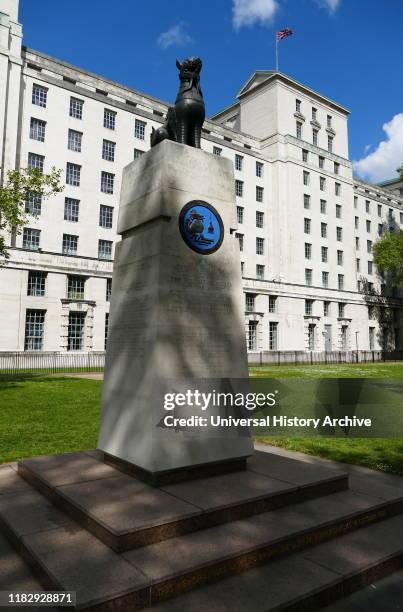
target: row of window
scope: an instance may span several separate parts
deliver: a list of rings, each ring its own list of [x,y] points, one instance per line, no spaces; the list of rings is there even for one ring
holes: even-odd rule
[[[24,350],[29,351],[41,351],[44,347],[45,324],[46,310],[36,309],[27,309],[25,323],[25,333]],[[86,313],[82,312],[70,312],[68,322],[67,351],[80,351],[85,349],[85,323]],[[109,313],[105,313],[105,348],[108,333]]]
[[[303,185],[308,186],[310,186],[311,181],[310,172],[305,170],[303,170]],[[326,191],[327,181],[326,182],[326,177],[320,176],[319,177],[319,189],[322,191]],[[342,192],[341,187],[341,183],[335,181],[334,186],[334,194],[339,197],[340,197]]]
[[[44,297],[46,294],[46,288],[47,272],[35,271],[28,271],[27,295],[33,297]],[[68,275],[67,280],[67,298],[75,300],[81,300],[85,299],[85,287],[87,278],[83,276],[73,275]],[[112,286],[112,281],[109,277],[106,281],[105,297],[106,301],[110,301]]]
[[[36,250],[40,249],[40,242],[41,230],[34,228],[24,228],[23,233],[23,249]],[[77,255],[78,251],[78,247],[79,235],[63,234],[62,245],[62,253],[68,255]],[[112,258],[112,254],[113,242],[108,240],[100,239],[98,242],[98,259],[111,260]]]
[[[264,212],[260,211],[256,211],[256,227],[259,228],[263,228],[264,226]],[[239,224],[243,224],[244,220],[244,208],[239,206],[237,206],[237,220]]]
[[[312,224],[312,220],[309,218],[304,218],[304,234],[311,234]],[[328,224],[324,222],[321,222],[321,238],[328,238]],[[336,241],[343,241],[343,228],[337,225],[336,230]]]
[[[296,137],[301,140],[303,140],[303,125],[302,121],[296,120]],[[318,146],[319,129],[312,127],[312,145]],[[334,136],[329,134],[327,136],[327,148],[328,152],[332,153],[333,151]]]
[[[37,84],[33,84],[32,93],[32,104],[45,108],[47,108],[48,88]],[[83,119],[84,100],[71,96],[69,104],[69,116],[76,119],[81,120]],[[103,122],[104,127],[111,130],[115,130],[116,126],[116,117],[117,113],[115,111],[105,108]],[[146,122],[135,118],[134,136],[138,139],[145,140]],[[45,126],[46,122],[35,119],[31,119],[31,131],[32,129],[32,122],[38,122],[42,125],[39,128],[41,136],[43,131],[43,137],[35,138],[35,139],[44,141],[45,135]]]
[[[325,168],[325,157],[320,155],[318,155],[318,166],[321,170]],[[309,161],[309,154],[308,150],[304,149],[302,149],[302,161],[306,163],[310,162]],[[333,170],[334,174],[338,175],[340,172],[340,163],[336,162],[333,162]]]
[[[315,107],[311,107],[311,120],[314,121],[318,121],[318,109]],[[296,112],[301,114],[302,112],[302,102],[300,99],[296,99],[295,102],[295,110]],[[327,114],[326,121],[326,125],[328,129],[332,128],[333,119],[331,115]]]
[[[244,157],[238,154],[235,154],[234,166],[236,171],[243,171]],[[255,161],[255,175],[259,178],[263,178],[264,172],[264,163],[259,161]],[[221,156],[222,152],[222,148],[217,146],[213,146],[213,154],[217,156]]]
[[[304,311],[306,316],[314,316],[314,306],[315,300],[311,299],[305,299],[305,309]],[[327,317],[331,317],[331,306],[332,302],[328,301],[323,301],[323,316]],[[346,304],[342,302],[337,303],[338,312],[338,318],[346,318]]]
[[[303,204],[305,209],[310,209],[311,207],[311,196],[308,194],[303,194]],[[323,199],[320,199],[320,210],[321,214],[327,214],[327,201]],[[336,218],[342,218],[342,207],[339,203],[335,205],[335,210]]]
[[[260,255],[264,255],[265,253],[265,239],[257,236],[256,241],[256,254]],[[239,233],[235,233],[238,240],[239,244],[240,251],[243,252],[244,248],[244,234]]]
[[[244,181],[243,181],[236,179],[235,182],[235,192],[237,197],[243,197],[244,193]],[[256,186],[255,189],[255,193],[256,201],[259,202],[263,202],[264,196],[264,188],[260,186]]]
[[[396,221],[395,217],[396,211],[392,208],[388,208],[388,221],[391,222]],[[371,214],[371,204],[370,200],[365,199],[364,204],[365,202],[365,211],[367,214]],[[381,204],[377,204],[377,213],[378,217],[382,217],[383,213],[383,208]],[[358,196],[354,196],[354,208],[357,209],[358,207]],[[403,226],[403,211],[398,214],[400,215],[399,220]]]
[[[309,268],[305,268],[305,284],[308,286],[312,286],[313,270]],[[327,288],[329,287],[329,271],[322,271],[322,287]],[[338,282],[337,286],[338,290],[344,290],[344,274],[338,274],[337,276]]]
[[[64,220],[74,222],[78,222],[79,220],[80,200],[73,198],[65,197],[64,208]],[[113,214],[114,208],[110,206],[101,204],[99,208],[99,226],[108,229],[112,228],[113,224]],[[37,216],[41,215],[42,207],[42,197],[31,193],[25,203],[25,211],[33,215]]]

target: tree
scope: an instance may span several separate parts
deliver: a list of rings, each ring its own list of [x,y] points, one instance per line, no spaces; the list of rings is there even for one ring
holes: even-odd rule
[[[374,245],[374,260],[378,270],[382,274],[386,273],[388,275],[391,286],[403,288],[403,231],[399,229],[399,231],[387,233]]]
[[[9,171],[5,182],[0,188],[0,266],[9,256],[8,249],[6,242],[5,233],[15,230],[18,232],[21,231],[21,227],[25,225],[30,217],[35,217],[36,215],[26,210],[25,203],[30,197],[37,197],[46,198],[63,191],[64,187],[60,181],[61,171],[53,167],[49,174],[43,174],[38,168],[31,168]]]

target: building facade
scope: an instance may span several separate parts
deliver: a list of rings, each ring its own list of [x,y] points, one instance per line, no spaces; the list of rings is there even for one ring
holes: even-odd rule
[[[202,149],[229,158],[234,164],[236,202],[245,307],[245,333],[249,351],[277,350],[334,351],[403,347],[403,303],[397,294],[389,296],[388,308],[394,316],[389,330],[373,314],[362,284],[372,287],[375,294],[384,295],[384,285],[373,264],[372,246],[388,225],[403,226],[403,198],[385,188],[354,179],[348,153],[348,112],[344,107],[279,72],[257,70],[239,92],[235,103],[204,122]],[[0,0],[0,111],[1,181],[12,168],[38,167],[47,173],[53,166],[62,170],[65,191],[47,200],[25,202],[26,210],[35,213],[21,233],[9,235],[10,259],[0,271],[0,308],[3,324],[0,329],[0,351],[103,351],[106,343],[114,249],[122,168],[149,149],[151,129],[160,125],[168,107],[166,103],[22,46],[22,29],[18,21],[18,0]]]

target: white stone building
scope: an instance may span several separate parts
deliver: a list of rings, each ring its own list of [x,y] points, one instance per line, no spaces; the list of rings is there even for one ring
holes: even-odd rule
[[[348,112],[344,107],[283,74],[270,71],[256,71],[239,92],[236,103],[204,122],[202,148],[233,160],[245,300],[245,331],[250,351],[289,350],[330,351],[402,347],[402,301],[391,299],[394,320],[392,332],[382,336],[358,284],[363,276],[379,291],[381,284],[372,263],[372,247],[384,222],[403,224],[403,198],[383,188],[353,179],[348,153]],[[0,272],[0,351],[104,351],[109,308],[109,297],[122,168],[149,148],[151,128],[160,126],[168,104],[28,48],[21,47],[21,26],[18,22],[18,0],[0,0],[0,160],[2,181],[8,169],[35,165],[47,172],[54,166],[61,169],[66,190],[46,201],[26,203],[28,208],[39,213],[19,235],[9,236],[10,260]]]

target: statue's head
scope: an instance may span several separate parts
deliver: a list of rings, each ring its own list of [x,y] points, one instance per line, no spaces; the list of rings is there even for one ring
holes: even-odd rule
[[[201,70],[202,66],[202,60],[199,58],[191,57],[182,61],[176,60],[176,66],[180,72],[185,71],[194,73],[199,74]]]

